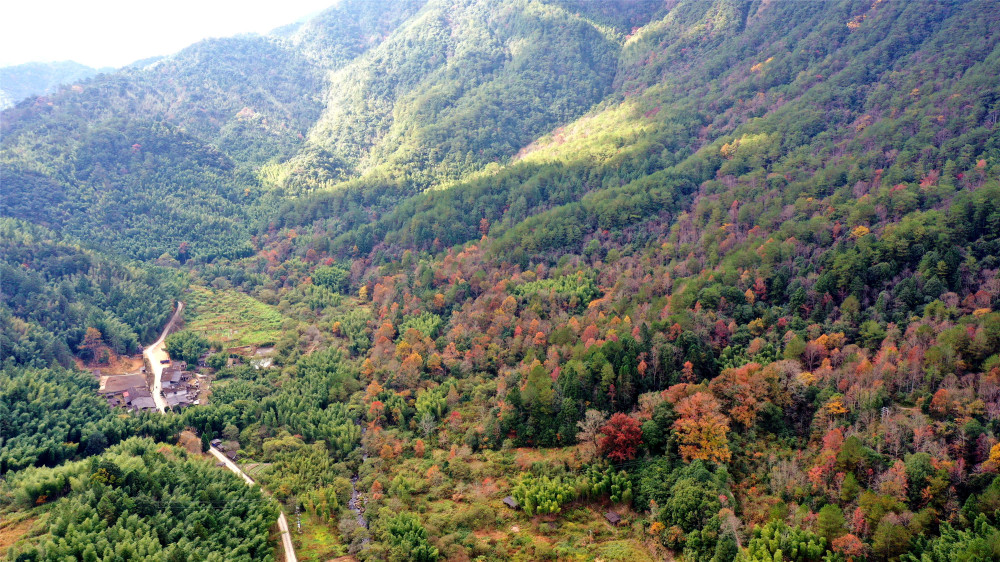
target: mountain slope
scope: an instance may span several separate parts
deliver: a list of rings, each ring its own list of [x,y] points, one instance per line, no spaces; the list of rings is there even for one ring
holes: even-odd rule
[[[317,96],[323,84],[319,71],[295,51],[265,38],[208,40],[142,69],[126,69],[5,112],[2,126],[5,197],[0,204],[5,215],[49,225],[132,258],[153,259],[166,252],[177,256],[180,243],[192,246],[190,254],[205,257],[248,254],[246,223],[262,189],[251,168],[293,153],[319,109]]]
[[[857,16],[840,5],[817,3],[801,7],[769,5],[746,15],[746,23],[727,28],[716,21],[725,10],[696,3],[682,4],[664,18],[649,25],[624,47],[616,81],[622,88],[640,91],[534,143],[510,169],[415,198],[384,218],[344,237],[340,247],[370,249],[384,240],[398,252],[404,247],[427,249],[436,238],[446,246],[479,237],[480,220],[487,219],[497,237],[526,218],[553,205],[572,204],[553,213],[569,213],[581,233],[645,220],[661,203],[649,198],[627,202],[635,191],[649,194],[648,180],[630,186],[629,182],[672,167],[672,175],[684,175],[697,184],[718,174],[736,178],[753,171],[747,181],[765,182],[767,174],[795,170],[785,182],[811,182],[818,173],[827,190],[860,181],[857,170],[883,168],[882,182],[920,181],[929,170],[967,169],[980,159],[995,159],[996,134],[983,127],[994,120],[997,88],[982,81],[996,69],[998,36],[987,25],[997,13],[992,3],[963,7],[946,3],[921,7],[885,6],[854,31],[841,23]],[[334,231],[344,232],[347,203],[372,204],[347,192],[296,201],[285,216],[291,225],[316,215],[309,201],[331,209],[329,224]],[[589,200],[606,199],[601,219],[595,210],[577,210],[579,197],[595,190]],[[551,187],[539,196],[532,177],[569,188],[555,196]],[[675,42],[653,36],[662,27],[682,38]],[[713,30],[691,47],[685,38],[703,29]],[[510,235],[512,240],[524,240],[524,229],[535,229],[540,219]],[[810,46],[825,37],[827,54],[812,52]],[[937,74],[934,86],[919,86],[933,68]],[[653,85],[631,84],[641,70]],[[957,37],[968,38],[959,47],[943,48]],[[565,240],[558,239],[542,244],[565,249]],[[938,70],[942,51],[953,59]],[[669,61],[671,72],[655,78]],[[429,220],[435,223],[432,230],[418,225]],[[976,21],[974,13],[993,14]],[[911,94],[886,97],[892,91]],[[907,140],[898,131],[911,131]],[[775,45],[761,53],[761,45]],[[578,234],[570,242],[583,243]]]
[[[987,0],[778,2],[750,0],[631,2],[429,0],[425,3],[342,3],[296,30],[285,43],[219,43],[193,66],[156,65],[120,78],[125,93],[160,68],[164,110],[150,117],[115,113],[98,92],[92,103],[16,109],[3,180],[19,187],[2,211],[78,233],[102,248],[153,259],[191,274],[181,279],[116,268],[126,305],[146,283],[162,302],[181,280],[196,285],[200,314],[187,333],[233,333],[249,328],[232,303],[267,309],[270,350],[227,349],[213,357],[211,402],[163,419],[238,450],[268,492],[301,512],[302,559],[522,559],[846,560],[993,559],[1000,555],[1000,97],[1000,5]],[[44,232],[29,243],[11,236],[6,323],[29,340],[22,363],[51,361],[44,339],[80,337],[80,314],[145,326],[97,293],[44,308],[105,261]],[[80,449],[58,422],[41,449],[18,445],[17,466],[71,457]],[[254,102],[267,85],[239,69],[269,69],[226,49],[277,49],[280,96]],[[279,132],[271,137],[250,126],[230,129],[233,110],[252,101]],[[327,85],[300,107],[294,98],[297,70]],[[196,78],[216,60],[235,60],[226,84]],[[66,118],[100,105],[107,117]],[[256,364],[221,367],[233,352]],[[32,435],[2,426],[20,445]]]
[[[71,61],[48,63],[30,63],[0,68],[0,111],[14,105],[27,97],[50,94],[61,85],[69,85],[82,81],[99,73],[111,71],[113,69],[96,69]]]
[[[585,116],[534,141],[510,163],[437,186],[400,202],[386,195],[403,186],[366,178],[289,202],[258,232],[265,243],[256,264],[273,277],[250,290],[281,295],[290,309],[310,302],[284,287],[322,279],[335,259],[358,296],[372,304],[371,349],[357,352],[361,375],[373,381],[363,401],[375,426],[415,447],[403,477],[397,460],[366,471],[379,484],[421,478],[426,434],[412,428],[424,415],[401,406],[414,393],[427,404],[457,388],[436,429],[450,435],[437,460],[454,444],[457,458],[488,464],[495,451],[518,451],[524,468],[533,449],[551,464],[530,468],[534,476],[510,487],[518,498],[569,496],[579,471],[558,469],[562,447],[576,447],[574,459],[626,458],[636,506],[654,517],[660,544],[691,559],[731,560],[744,544],[744,555],[819,548],[804,559],[845,555],[881,558],[966,548],[995,554],[995,498],[998,421],[998,278],[1000,135],[996,120],[1000,50],[995,2],[678,3],[624,41],[610,95]],[[486,548],[453,537],[456,527],[434,517],[448,502],[431,489],[389,498],[423,514],[436,548]],[[588,424],[627,415],[640,427],[637,452],[602,444],[595,434],[617,432],[617,427]],[[931,520],[950,520],[970,534],[936,537]],[[575,546],[570,529],[557,533],[563,553],[596,553]],[[587,521],[568,501],[551,509],[566,521]],[[364,450],[394,455],[373,438],[361,440]],[[513,551],[529,558],[538,542]],[[317,322],[336,321],[317,309]],[[459,473],[444,482],[469,482]]]
[[[0,339],[0,351],[4,365],[32,365],[44,367],[56,362],[69,367],[75,354],[91,360],[104,353],[117,355],[138,353],[142,343],[153,341],[170,314],[182,283],[170,272],[152,267],[121,263],[62,238],[47,229],[3,217],[0,221],[0,322],[4,329]],[[98,339],[84,343],[89,328]]]
[[[338,69],[380,43],[394,30],[411,17],[425,4],[427,0],[354,0],[339,3],[305,22],[289,35],[289,39],[300,51],[325,69],[332,70]]]
[[[394,185],[394,200],[419,190],[436,178],[454,178],[492,162],[506,159],[553,126],[576,117],[609,92],[621,33],[556,5],[531,2],[510,6],[440,0],[426,5],[405,4],[384,13],[366,3],[342,5],[304,25],[287,43],[252,37],[206,41],[145,67],[128,69],[7,112],[2,127],[4,168],[17,171],[10,179],[12,195],[4,213],[66,229],[86,240],[99,230],[89,213],[72,212],[83,224],[60,223],[58,205],[78,205],[77,209],[94,209],[92,201],[110,197],[98,211],[125,206],[126,229],[96,238],[128,256],[148,258],[175,251],[177,243],[188,242],[200,258],[245,255],[248,251],[233,239],[213,240],[190,236],[192,222],[183,215],[204,216],[209,211],[227,226],[216,230],[247,239],[246,225],[263,191],[276,189],[275,196],[307,190],[368,174],[380,185]],[[108,157],[100,166],[114,174],[101,185],[66,155],[92,151],[82,143],[104,134],[110,140],[123,122],[170,145],[202,144],[220,152],[219,158],[196,158],[187,148],[173,161],[156,166],[158,175],[174,179],[163,189],[186,202],[182,211],[154,210],[157,243],[143,238],[133,220],[161,203],[179,207],[135,168],[135,154],[107,144],[96,149]],[[322,116],[318,114],[324,70],[341,66],[332,75]],[[216,185],[205,201],[191,189],[194,185]],[[120,138],[127,146],[141,145],[137,138]],[[342,30],[331,22],[359,21]],[[152,201],[129,209],[132,199]],[[652,10],[645,3],[631,11]],[[271,206],[275,198],[267,197],[261,204]],[[227,204],[239,200],[240,209]]]
[[[617,44],[592,23],[551,4],[537,2],[503,3],[447,1],[430,1],[418,14],[357,60],[334,74],[324,114],[310,132],[310,142],[332,153],[351,172],[363,174],[378,169],[397,176],[404,175],[421,186],[436,178],[454,178],[494,161],[506,159],[543,132],[582,113],[609,92]]]

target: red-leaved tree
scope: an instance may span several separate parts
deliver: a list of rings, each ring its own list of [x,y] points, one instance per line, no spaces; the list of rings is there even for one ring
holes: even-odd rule
[[[833,551],[840,554],[845,557],[848,562],[852,562],[857,559],[863,559],[867,550],[865,544],[856,536],[852,534],[846,534],[832,541],[832,547]]]
[[[610,419],[599,431],[603,436],[600,441],[601,452],[610,460],[620,462],[634,459],[637,453],[638,448],[642,441],[640,425],[636,420],[622,413],[616,413]]]

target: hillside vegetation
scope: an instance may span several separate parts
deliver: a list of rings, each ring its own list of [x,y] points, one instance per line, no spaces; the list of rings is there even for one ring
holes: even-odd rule
[[[102,72],[113,70],[109,68],[98,70],[73,61],[62,61],[49,63],[28,63],[0,68],[0,109],[5,109],[14,105],[23,99],[33,95],[43,95],[51,93],[61,86],[81,81]]]
[[[2,217],[0,221],[0,312],[0,355],[3,366],[18,365],[48,366],[54,362],[69,367],[74,356],[106,363],[113,355],[138,353],[141,343],[155,340],[169,316],[183,283],[180,276],[168,270],[115,260],[83,247],[45,228]]]
[[[48,532],[29,537],[12,547],[10,554],[18,559],[56,559],[109,560],[113,559],[152,560],[274,560],[268,541],[268,528],[277,517],[276,507],[257,488],[249,487],[235,475],[218,471],[206,461],[187,458],[182,449],[156,444],[153,440],[132,438],[95,457],[54,468],[23,471],[0,488],[0,507],[18,506],[38,512],[48,526]]]
[[[362,2],[347,1],[271,37],[201,43],[154,65],[104,77],[4,112],[2,149],[6,254],[2,320],[25,337],[2,339],[12,379],[94,349],[150,341],[177,297],[190,303],[184,341],[208,335],[218,347],[274,345],[270,367],[228,366],[216,355],[211,402],[162,417],[163,429],[188,428],[235,451],[287,512],[301,512],[300,558],[382,560],[674,559],[725,561],[993,560],[1000,556],[1000,77],[1000,4],[986,0],[775,2],[756,0],[586,2],[573,0]],[[102,452],[81,435],[2,426],[13,476]],[[44,452],[27,447],[33,431],[50,436]],[[98,428],[102,418],[85,407],[80,419]],[[149,417],[126,430],[152,435]],[[133,315],[144,295],[151,314]],[[61,298],[55,310],[31,304]]]

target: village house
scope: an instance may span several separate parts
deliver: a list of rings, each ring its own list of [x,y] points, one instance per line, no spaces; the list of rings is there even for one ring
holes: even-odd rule
[[[174,395],[166,396],[166,400],[168,407],[172,408],[177,407],[185,407],[191,405],[190,401],[187,394],[172,394]]]
[[[156,410],[156,406],[154,400],[150,397],[140,397],[132,400],[130,406],[133,410],[140,411],[149,411]]]
[[[126,404],[131,405],[136,399],[143,398],[151,398],[151,395],[148,389],[144,387],[132,387],[122,392],[122,395]]]
[[[187,378],[181,371],[176,369],[164,372],[162,379],[162,385],[165,390],[178,386],[181,382]]]
[[[166,400],[168,407],[173,408],[178,407],[182,408],[199,403],[197,396],[199,385],[193,378],[193,373],[182,369],[187,364],[182,361],[176,361],[164,369],[161,378],[163,396]]]

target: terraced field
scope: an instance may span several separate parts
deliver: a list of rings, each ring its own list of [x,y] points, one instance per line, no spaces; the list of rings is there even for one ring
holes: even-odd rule
[[[277,309],[252,297],[234,290],[221,290],[197,286],[191,288],[191,293],[187,297],[189,311],[186,315],[185,329],[194,331],[212,341],[220,341],[230,347],[273,345],[280,337],[282,324],[285,319]]]

